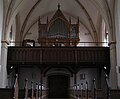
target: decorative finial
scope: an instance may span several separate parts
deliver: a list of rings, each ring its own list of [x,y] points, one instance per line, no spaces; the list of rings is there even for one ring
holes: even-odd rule
[[[60,9],[60,3],[58,3],[58,9]]]

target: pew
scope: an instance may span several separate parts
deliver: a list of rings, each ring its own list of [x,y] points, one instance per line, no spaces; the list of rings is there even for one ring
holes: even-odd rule
[[[93,89],[91,90],[88,89],[88,85],[89,87],[87,80],[86,83],[77,84],[76,86],[76,84],[70,88],[70,96],[76,99],[107,99],[103,97],[106,96],[104,94],[102,90],[103,89],[97,89],[96,84],[96,82],[94,78],[93,80]],[[82,87],[85,86],[85,89]]]
[[[41,99],[47,96],[46,91],[47,90],[46,86],[45,86],[42,84],[36,82],[35,84],[34,82],[32,80],[31,83],[31,87],[29,90],[28,85],[28,79],[25,79],[25,84],[24,89],[19,89],[18,82],[18,74],[15,79],[14,88],[13,92],[12,93],[14,94],[10,96],[12,97],[13,96],[13,98],[10,99]],[[34,90],[34,85],[35,85],[35,89]],[[44,87],[44,91],[43,89]]]
[[[8,88],[10,89],[6,88],[0,88],[0,99],[13,99],[13,89],[11,88],[12,89]]]
[[[46,94],[47,88],[44,84],[42,84],[31,81],[31,87],[32,88],[28,89],[28,81],[30,80],[26,79],[25,80],[25,85],[24,89],[19,89],[18,78],[19,76],[16,74],[13,88],[9,89],[11,88],[0,88],[0,99],[43,99],[47,98],[47,92]],[[96,82],[94,78],[93,81],[93,90],[89,90],[88,88],[89,84],[86,80],[86,83],[76,84],[70,87],[72,88],[68,89],[70,90],[70,93],[69,93],[72,98],[79,99],[119,99],[120,97],[120,90],[118,89],[110,89],[109,83],[108,82],[108,78],[106,76],[106,83],[107,83],[109,84],[107,85],[109,89],[110,90],[106,90],[107,92],[107,96],[102,89],[97,89]],[[83,87],[84,85],[85,87],[85,88]],[[35,85],[35,89],[34,87]],[[41,90],[42,88],[42,92]]]

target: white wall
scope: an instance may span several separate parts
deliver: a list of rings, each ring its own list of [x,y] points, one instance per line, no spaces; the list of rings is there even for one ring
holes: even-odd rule
[[[98,69],[94,68],[82,68],[84,69],[80,69],[78,73],[76,75],[76,84],[77,84],[81,85],[79,84],[83,83],[83,87],[85,90],[86,80],[88,83],[88,89],[91,90],[93,89],[93,80],[95,77],[96,81],[96,86],[98,89],[100,84],[101,88],[105,88],[104,89],[106,88],[105,75],[104,77],[105,73],[104,70],[99,71]],[[19,86],[22,90],[24,88],[25,84],[25,80],[27,77],[28,81],[28,88],[31,88],[31,81],[35,82],[34,83],[34,87],[35,89],[35,85],[36,81],[38,83],[40,83],[41,77],[40,79],[41,75],[41,72],[40,74],[41,70],[39,68],[35,67],[31,68],[33,67],[28,67],[30,68],[20,68],[18,72],[19,72],[19,76],[18,74],[19,80]],[[74,86],[74,76],[71,76],[70,72],[66,70],[62,69],[59,71],[55,71],[55,69],[51,69],[53,70],[49,70],[43,78],[43,83],[46,87],[47,85],[47,79],[48,75],[59,74],[59,73],[67,75],[69,75],[70,79],[70,88],[74,88],[71,86]],[[9,87],[13,87],[13,85],[15,77],[15,72],[14,72],[10,74],[9,77],[9,84],[8,82]],[[80,74],[85,74],[85,79],[81,80],[80,78]]]
[[[85,69],[80,69],[80,70],[77,74],[77,84],[81,85],[79,84],[83,83],[83,88],[85,89],[86,80],[88,83],[88,88],[91,89],[92,89],[93,85],[93,80],[95,77],[96,81],[98,81],[98,78],[97,75],[98,77],[97,73],[97,69],[91,68],[83,68]],[[80,74],[85,74],[85,79],[81,80],[80,78]],[[95,83],[97,84],[97,82]]]
[[[27,77],[28,81],[28,87],[31,88],[31,87],[30,84],[31,86],[31,81],[35,82],[34,83],[38,82],[36,83],[40,83],[40,78],[41,80],[40,76],[41,77],[40,69],[36,67],[37,68],[31,68],[33,67],[29,68],[20,68],[18,78],[19,76],[19,85],[21,89],[23,89],[25,85],[25,80]],[[56,71],[56,68],[54,69],[55,68],[51,69],[46,73],[45,77],[43,77],[43,84],[47,86],[47,79],[48,75],[60,74],[59,73],[61,74],[70,75],[70,86],[73,86],[74,84],[74,78],[72,77],[71,76],[70,72],[65,69],[60,68],[62,69],[59,68],[59,71]],[[12,76],[16,74],[12,73],[9,77],[10,78],[9,81],[10,83],[11,81],[11,84],[9,83],[9,87],[12,87],[13,83],[13,80],[10,79],[15,79],[13,77],[15,76]]]
[[[117,56],[117,66],[115,67],[117,67],[118,81],[118,86],[120,89],[120,9],[119,11],[120,7],[120,0],[115,0],[116,3],[115,8],[115,26],[116,32],[115,30],[116,34],[116,41],[118,42],[116,42]]]
[[[0,0],[0,87],[2,87],[2,79],[1,66],[1,43],[2,31],[3,18],[3,0]]]
[[[35,85],[35,83],[40,83],[40,76],[41,78],[40,73],[40,69],[38,68],[21,68],[19,72],[19,76],[18,74],[19,78],[19,84],[20,88],[22,88],[23,89],[25,85],[25,80],[27,77],[28,81],[28,88],[31,88],[31,81],[33,81]],[[35,86],[34,85],[34,87],[35,87]]]

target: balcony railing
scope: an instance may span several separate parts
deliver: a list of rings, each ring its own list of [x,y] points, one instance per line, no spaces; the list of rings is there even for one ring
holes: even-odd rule
[[[42,42],[43,43],[43,45],[40,45],[39,42],[36,42],[32,40],[28,40],[28,42],[26,42],[26,43],[28,46],[42,46],[43,47],[43,46],[49,46],[49,45],[52,45],[54,48],[55,46],[64,46],[64,44],[69,45],[70,46],[71,45],[72,46],[72,44],[70,42],[60,42],[60,41],[59,42],[57,40],[53,42],[47,42],[47,43],[46,42]],[[88,46],[94,46],[95,47],[96,46],[108,47],[108,42],[77,42],[77,47],[88,47]],[[21,42],[10,41],[10,42],[8,42],[8,44],[9,46],[20,46],[20,45],[23,45],[23,43]],[[63,44],[63,43],[65,43]],[[44,45],[44,44],[46,44]],[[74,43],[74,42],[73,42]],[[76,42],[75,42],[76,43]]]
[[[104,67],[109,68],[110,66],[110,58],[109,47],[17,47],[13,46],[15,47],[8,47],[8,52],[7,67],[9,71],[12,67],[10,66],[17,65],[36,65],[40,66],[47,65],[72,65],[74,68],[75,64],[77,66],[86,66],[91,68],[92,67],[100,66],[101,68]]]
[[[42,64],[43,63],[47,64],[45,63],[75,63],[75,64],[84,62],[101,63],[108,64],[109,62],[109,47],[8,47],[8,63],[15,62],[20,62],[25,63],[30,62]]]

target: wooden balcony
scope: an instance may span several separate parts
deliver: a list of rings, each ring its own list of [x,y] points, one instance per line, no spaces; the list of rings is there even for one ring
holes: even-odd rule
[[[107,66],[105,67],[110,67],[110,58],[109,47],[8,47],[8,57],[7,62],[8,70],[9,70],[11,65],[36,65],[40,66],[47,65],[68,65],[82,67],[82,66],[87,67],[94,67],[98,66],[102,67]]]

